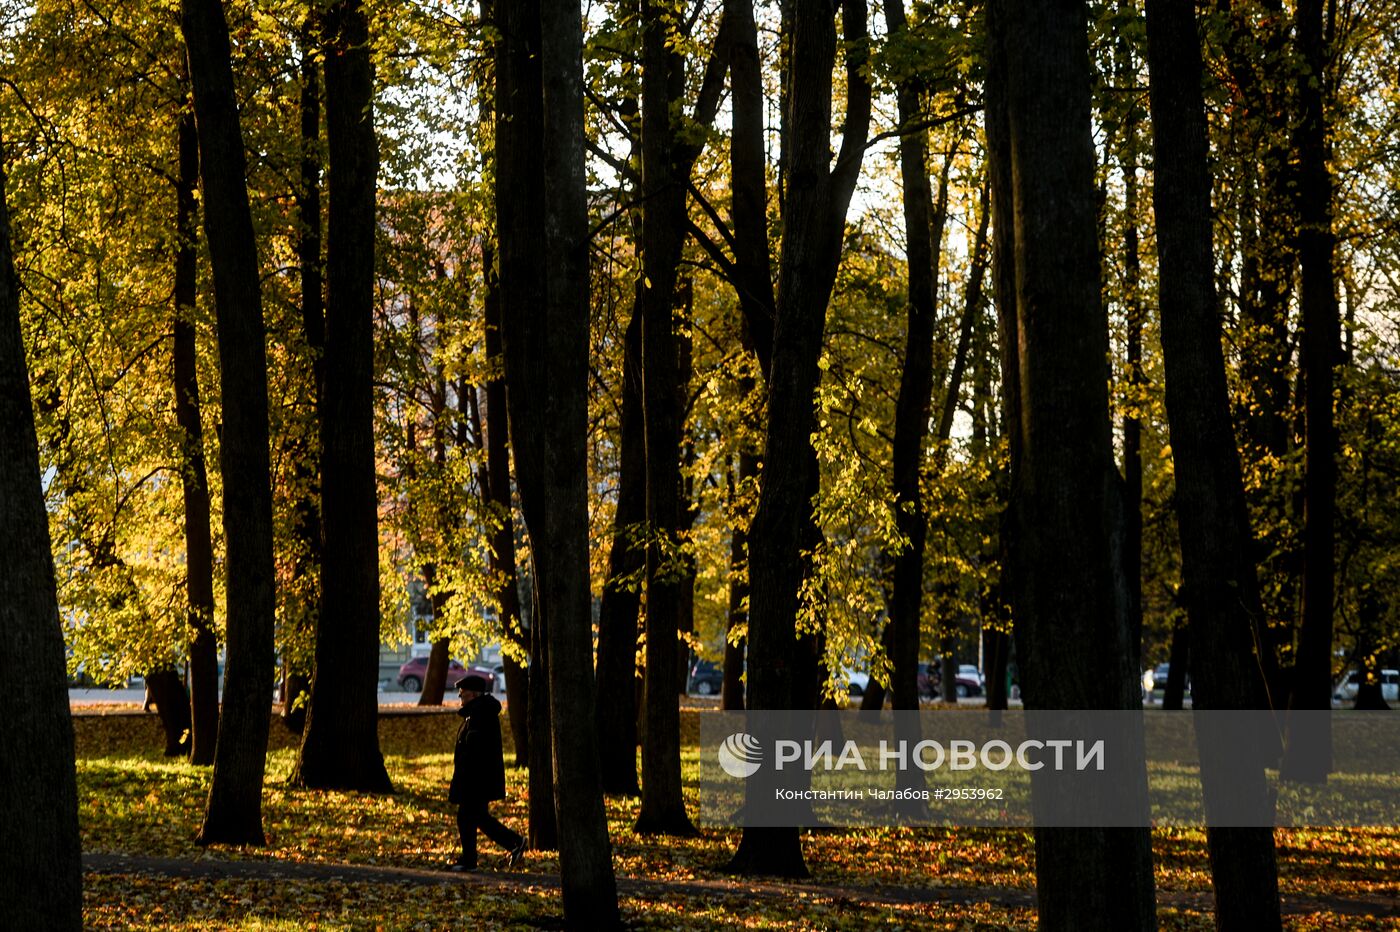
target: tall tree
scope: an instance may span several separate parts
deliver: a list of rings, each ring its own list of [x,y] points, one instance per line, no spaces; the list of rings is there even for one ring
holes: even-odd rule
[[[731,203],[734,254],[732,279],[744,318],[742,337],[746,349],[754,354],[765,377],[771,366],[776,303],[770,259],[767,223],[767,163],[765,155],[763,74],[752,0],[725,0],[725,20],[730,36],[729,47],[733,116],[730,146]],[[746,396],[753,386],[741,386]]]
[[[1163,693],[1162,706],[1163,710],[1181,710],[1184,706],[1186,680],[1190,670],[1191,660],[1191,640],[1189,626],[1178,621],[1173,626],[1170,640],[1168,677]]]
[[[640,796],[637,760],[639,737],[638,709],[642,686],[637,661],[642,583],[645,574],[646,462],[642,375],[642,304],[645,281],[640,278],[633,283],[631,313],[623,333],[618,408],[618,441],[617,498],[614,511],[608,567],[599,606],[596,672],[598,681],[618,686],[599,691],[595,713],[600,755],[601,778],[605,794]],[[623,176],[634,186],[641,184],[636,167],[641,157],[641,135],[637,126],[640,104],[631,87],[619,110],[623,125],[628,131],[630,151]],[[636,203],[628,213],[633,235],[640,241],[643,205]]]
[[[182,108],[178,125],[177,224],[178,242],[175,262],[173,368],[176,419],[180,430],[186,561],[186,600],[189,622],[190,742],[188,752],[192,764],[213,764],[219,716],[217,639],[213,629],[214,617],[213,563],[209,489],[204,455],[197,364],[195,313],[197,293],[197,209],[194,197],[199,180],[198,139],[193,110]]]
[[[1256,621],[1259,641],[1270,646],[1261,656],[1273,706],[1281,708],[1288,702],[1290,687],[1277,653],[1295,637],[1301,557],[1295,532],[1301,504],[1291,491],[1290,454],[1294,444],[1291,378],[1296,340],[1290,330],[1290,315],[1298,257],[1297,197],[1298,168],[1292,147],[1298,104],[1288,46],[1289,25],[1281,0],[1230,1],[1224,50],[1232,94],[1229,127],[1239,179],[1233,186],[1238,191],[1239,323],[1235,330],[1246,401],[1239,413],[1246,464],[1265,469],[1251,503],[1256,510],[1275,515],[1269,527],[1258,527],[1256,560],[1261,566],[1265,615]]]
[[[525,105],[540,115],[538,160],[520,181],[540,187],[543,197],[543,252],[549,261],[526,271],[543,281],[542,304],[521,306],[510,288],[503,289],[503,323],[510,423],[523,516],[531,536],[536,596],[532,625],[547,650],[549,686],[548,703],[555,770],[554,790],[565,920],[607,929],[619,925],[616,887],[599,776],[594,731],[591,602],[589,587],[587,495],[587,410],[589,277],[583,117],[582,20],[578,4],[569,0],[507,4],[506,35],[515,23],[528,30],[531,17],[538,29],[541,102]],[[513,82],[504,92],[524,90]]]
[[[1289,709],[1331,710],[1335,545],[1334,541],[1337,439],[1334,421],[1334,370],[1340,359],[1340,329],[1333,262],[1335,241],[1332,225],[1333,183],[1327,163],[1329,155],[1327,114],[1324,109],[1327,51],[1322,0],[1299,0],[1296,11],[1296,41],[1303,68],[1298,80],[1302,120],[1297,132],[1300,291],[1306,451],[1303,497],[1304,503],[1302,620]],[[1310,715],[1305,728],[1292,718],[1283,772],[1290,779],[1320,783],[1332,769],[1331,734],[1327,716]]]
[[[325,389],[321,424],[322,458],[323,578],[334,583],[322,586],[316,645],[316,669],[331,675],[314,677],[303,740],[292,782],[309,787],[388,792],[393,790],[377,743],[378,703],[379,598],[377,500],[373,427],[373,333],[375,218],[378,154],[372,111],[374,78],[367,17],[359,0],[340,0],[324,11],[328,215],[327,220]]]
[[[443,476],[447,458],[446,440],[447,390],[442,360],[429,364],[428,402],[430,421],[431,475]],[[440,634],[432,641],[418,706],[441,706],[449,688],[450,638],[445,634]],[[435,622],[443,617],[449,594],[440,583],[436,555],[422,564],[421,573]],[[472,426],[472,442],[479,451],[482,447],[479,415],[475,392],[471,390],[461,405]],[[410,328],[416,357],[423,349],[425,337],[416,302],[409,298]],[[409,454],[404,471],[405,478],[410,479],[416,474],[416,421],[411,419],[407,427],[407,450]],[[435,521],[422,516],[414,524],[426,522],[446,527],[453,519],[440,496],[436,501],[423,503],[437,512]],[[438,320],[437,333],[442,334],[444,321]],[[481,482],[484,489],[490,476],[483,476]]]
[[[502,337],[501,285],[495,242],[488,240],[482,246],[484,347],[489,374],[479,404],[487,457],[483,489],[498,522],[491,541],[489,565],[494,581],[502,633],[528,656],[530,649],[530,634],[524,627],[521,608],[512,503],[507,406]],[[508,651],[503,658],[504,676],[509,699],[508,709],[516,766],[527,766],[531,756],[530,723],[530,674],[528,664]],[[498,109],[498,74],[502,64],[494,47],[483,66],[482,89],[479,114],[482,124],[493,123]],[[481,0],[480,16],[483,23],[498,23],[494,0]],[[457,389],[459,409],[469,396],[465,383],[459,382]],[[534,814],[548,807],[531,803],[531,826],[539,823]],[[492,203],[490,211],[499,238],[499,219]],[[534,827],[530,828],[531,841],[535,841]],[[535,788],[533,772],[531,786],[533,796]]]
[[[512,510],[508,439],[508,418],[501,335],[501,303],[498,279],[494,267],[494,251],[487,245],[483,250],[486,291],[484,305],[486,354],[491,373],[484,390],[483,421],[487,454],[486,491],[498,523],[492,536],[490,565],[494,578],[500,620],[504,636],[528,652],[527,633],[523,630],[516,567],[515,531]],[[529,758],[529,668],[509,652],[502,658],[509,702],[508,712],[517,766],[525,766]],[[627,751],[635,775],[634,741]]]
[[[597,681],[609,685],[599,691],[595,714],[603,791],[609,794],[635,796],[640,793],[636,750],[638,742],[636,677],[639,610],[641,603],[638,577],[645,569],[645,549],[638,540],[646,515],[646,463],[641,376],[642,318],[638,301],[624,333],[619,433],[619,465],[618,490],[607,576],[599,606],[597,661]]]
[[[947,465],[952,426],[957,411],[983,290],[987,261],[987,241],[990,216],[989,191],[983,186],[977,230],[973,240],[959,333],[945,385],[941,408],[935,427],[936,452],[933,463],[935,475],[941,475]],[[956,654],[957,632],[954,622],[945,621],[941,650],[941,699],[956,704],[958,697],[956,677],[958,666]],[[952,160],[950,152],[943,174],[935,217],[935,233],[939,234],[946,219],[948,174],[946,165]],[[916,669],[918,638],[907,635],[902,647],[906,655],[902,662],[908,676],[910,668]],[[915,588],[921,577],[915,577],[906,584],[921,593],[921,589]],[[897,707],[917,709],[916,698],[913,705]],[[913,595],[904,597],[912,603]],[[944,382],[940,373],[936,381]]]
[[[740,450],[737,465],[727,470],[727,484],[733,525],[729,559],[730,587],[726,617],[721,693],[721,709],[725,711],[742,711],[745,707],[743,675],[746,651],[746,638],[739,635],[736,629],[747,620],[748,587],[747,582],[748,538],[746,521],[741,521],[739,510],[744,499],[743,489],[756,483],[758,476],[758,457],[746,450]],[[751,381],[744,388],[751,392],[753,387]]]
[[[749,708],[777,710],[797,707],[806,697],[803,651],[796,650],[799,589],[804,572],[802,550],[808,542],[817,465],[811,437],[815,424],[814,402],[827,310],[838,267],[846,215],[864,153],[870,113],[870,87],[866,73],[866,9],[864,0],[844,0],[841,17],[846,39],[846,114],[841,146],[834,167],[826,147],[809,142],[830,137],[832,126],[832,88],[836,59],[836,31],[830,3],[825,0],[795,0],[790,8],[791,64],[787,110],[784,114],[786,183],[777,308],[768,385],[768,423],[765,436],[763,484],[750,536]],[[746,828],[729,869],[744,873],[807,876],[796,828]]]
[[[269,725],[269,703],[274,673],[273,626],[275,595],[268,431],[267,371],[258,259],[246,182],[246,165],[232,72],[228,29],[220,0],[182,0],[182,27],[189,59],[203,188],[204,222],[214,279],[223,415],[221,462],[224,496],[223,519],[226,544],[226,604],[227,660],[223,700],[208,805],[199,837],[200,843],[264,844],[260,805]]]
[[[310,692],[317,615],[321,596],[322,533],[320,491],[320,448],[319,427],[323,413],[325,329],[323,286],[321,186],[321,105],[318,16],[314,8],[303,22],[299,37],[301,41],[299,112],[300,139],[299,184],[296,195],[297,231],[296,238],[302,332],[311,379],[312,423],[295,442],[297,497],[295,516],[296,557],[293,571],[295,588],[302,597],[286,605],[292,621],[282,643],[284,676],[283,721],[295,733],[303,733]]]
[[[495,149],[495,206],[500,254],[499,267],[503,355],[512,454],[523,515],[534,559],[530,572],[531,581],[529,707],[529,842],[537,850],[557,847],[558,827],[554,805],[549,656],[540,592],[538,524],[525,509],[527,499],[533,507],[540,499],[537,472],[545,454],[545,432],[532,426],[541,422],[522,397],[532,390],[518,381],[537,361],[533,354],[540,336],[533,317],[544,304],[544,192],[537,170],[524,154],[541,152],[544,143],[543,98],[539,0],[497,5]]]
[[[1147,18],[1154,161],[1154,204],[1159,262],[1161,326],[1166,379],[1166,399],[1175,474],[1177,512],[1195,684],[1192,703],[1197,710],[1265,708],[1267,695],[1254,633],[1260,602],[1240,463],[1231,422],[1214,275],[1208,129],[1202,91],[1203,66],[1194,8],[1167,0],[1147,0]],[[1216,899],[1216,925],[1221,929],[1281,928],[1277,872],[1272,828],[1210,826],[1207,830]],[[1237,816],[1243,800],[1262,821],[1270,815],[1263,756],[1250,766],[1230,765],[1211,756],[1222,746],[1236,748],[1244,735],[1225,743],[1216,735],[1201,744],[1201,764],[1207,819]],[[1197,729],[1214,727],[1202,717]]]
[[[758,372],[766,377],[771,363],[776,301],[772,276],[767,223],[768,194],[764,128],[765,107],[762,67],[752,0],[725,0],[724,15],[727,28],[732,106],[732,127],[730,137],[730,174],[733,262],[729,277],[737,294],[743,317],[740,334],[742,347],[756,360]],[[735,524],[731,544],[730,628],[747,621],[749,593],[749,523],[744,521]],[[721,707],[729,711],[745,707],[743,676],[748,639],[726,636]],[[761,462],[758,452],[748,443],[739,450],[735,488],[738,502],[748,502],[747,489],[757,484]],[[757,380],[747,367],[739,381],[740,397],[748,398],[755,392]],[[752,433],[757,436],[760,428],[753,424]]]
[[[918,182],[904,181],[906,230],[914,230],[913,238],[927,237],[926,247],[915,246],[906,232],[907,247],[930,257],[930,267],[920,270],[921,262],[909,262],[910,309],[906,329],[906,347],[895,411],[892,488],[897,498],[896,526],[907,543],[882,557],[893,569],[888,599],[891,617],[883,633],[883,645],[893,669],[890,692],[894,709],[918,709],[917,664],[921,641],[924,553],[928,520],[919,485],[925,474],[923,453],[928,441],[935,386],[944,390],[932,433],[936,451],[932,464],[934,477],[941,475],[948,462],[948,446],[971,350],[976,321],[982,300],[988,257],[989,193],[984,185],[976,231],[973,239],[964,300],[951,361],[945,353],[937,354],[936,318],[941,264],[939,249],[948,215],[948,191],[953,160],[951,152],[941,168],[937,198],[913,211],[928,218],[928,224],[910,216],[910,197],[928,202],[930,190],[926,176],[917,195]],[[947,622],[941,640],[940,696],[943,701],[957,703],[956,630]],[[883,708],[887,686],[872,678],[861,699],[861,709],[871,710]],[[925,309],[916,309],[914,297],[931,288],[931,294],[919,298]],[[902,676],[907,680],[901,690],[893,685]]]
[[[995,410],[999,400],[993,385],[997,369],[996,321],[987,311],[998,312],[998,299],[978,313],[975,332],[972,411],[972,449],[975,456],[991,457],[994,464],[990,482],[983,487],[978,498],[985,515],[1003,519],[999,505],[1006,501],[1006,469],[997,453],[1008,424]],[[996,567],[998,573],[981,586],[978,599],[982,617],[982,652],[986,686],[986,706],[994,713],[1008,708],[1011,635],[1005,623],[1004,567],[999,564],[998,549],[1004,546],[993,520],[983,520],[984,534],[978,554],[985,565]],[[987,201],[983,212],[989,223],[996,209],[991,194],[993,164],[989,161],[985,164]],[[988,267],[995,270],[992,241],[990,237],[986,247]],[[998,286],[994,275],[992,286],[994,294]]]
[[[928,521],[919,486],[931,411],[934,376],[934,334],[937,317],[941,237],[947,202],[947,164],[938,196],[940,209],[935,212],[927,164],[927,130],[913,128],[922,117],[923,79],[916,69],[901,78],[897,91],[898,117],[904,132],[899,145],[908,276],[908,315],[904,359],[896,405],[892,459],[896,527],[907,543],[889,558],[893,562],[887,644],[892,666],[890,689],[894,709],[918,709],[917,668],[922,617],[924,552]],[[907,37],[909,30],[903,0],[884,0],[884,14],[892,43]],[[869,691],[872,705],[884,697],[879,686]],[[947,686],[952,688],[953,677],[946,676]]]
[[[1143,357],[1143,339],[1145,310],[1141,295],[1141,263],[1138,219],[1140,211],[1138,170],[1140,107],[1135,95],[1127,101],[1118,156],[1124,188],[1124,224],[1122,249],[1124,304],[1127,328],[1122,393],[1127,396],[1121,425],[1123,449],[1124,500],[1123,556],[1128,594],[1130,649],[1135,665],[1142,662],[1142,595],[1143,473],[1142,440],[1146,382]],[[1115,50],[1116,79],[1130,87],[1135,83],[1137,62],[1128,36],[1119,36]],[[1125,1],[1123,8],[1131,14],[1131,3]]]
[[[997,237],[1015,244],[998,257],[1014,261],[1016,330],[1013,357],[1003,371],[1016,370],[1018,441],[1014,440],[1009,564],[1018,577],[1011,589],[1024,699],[1028,708],[1130,709],[1139,705],[1135,662],[1129,663],[1124,613],[1116,598],[1112,548],[1116,470],[1112,462],[1106,376],[1107,321],[1100,295],[1086,4],[996,0],[988,6],[988,139],[1000,152],[1001,168],[993,173],[1000,219],[1011,206],[1013,226],[998,225]],[[1150,836],[1146,828],[1038,828],[1035,833],[1038,901],[1042,928],[1067,929],[1106,924],[1121,929],[1155,928]],[[1146,807],[1146,768],[1124,790]]]
[[[677,46],[683,35],[674,6],[662,0],[645,0],[642,7],[641,193],[642,203],[642,282],[639,287],[643,417],[646,459],[646,650],[642,726],[642,799],[636,827],[639,832],[690,835],[695,831],[684,808],[680,768],[680,723],[676,688],[678,659],[677,638],[682,611],[684,569],[680,536],[682,522],[681,435],[688,373],[683,372],[675,315],[678,272],[685,229],[687,185],[699,146],[681,146],[677,124],[685,85],[684,59]],[[727,60],[723,49],[724,25],[702,87],[697,117],[708,124],[717,109]]]
[[[82,929],[82,874],[72,724],[65,681],[63,646],[24,345],[21,328],[18,286],[14,271],[4,173],[0,170],[0,537],[7,542],[6,558],[0,562],[0,676],[20,692],[0,732],[0,792],[9,807],[0,836],[0,895],[7,923],[23,928]]]

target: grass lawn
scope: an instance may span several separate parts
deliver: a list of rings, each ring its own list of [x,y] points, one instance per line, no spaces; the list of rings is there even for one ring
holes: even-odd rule
[[[259,859],[438,869],[458,853],[453,808],[445,801],[457,716],[445,713],[384,717],[380,727],[381,745],[397,793],[383,796],[300,790],[285,785],[295,757],[294,738],[274,722],[263,804],[269,847],[200,849],[195,843],[210,771],[160,757],[159,725],[154,716],[81,714],[76,719],[80,819],[84,851],[182,858]],[[415,929],[555,926],[562,910],[549,884],[484,889],[469,885],[430,887],[332,881],[170,878],[90,873],[86,875],[85,915],[92,928],[307,929]],[[866,888],[876,886],[1034,888],[1031,834],[1020,830],[891,828],[814,832],[804,836],[804,850],[815,884]],[[1033,910],[989,904],[971,906],[878,904],[851,897],[713,897],[682,891],[662,899],[624,898],[623,910],[637,928],[857,929],[875,926],[943,929],[1033,927]],[[1283,894],[1325,898],[1396,892],[1400,828],[1277,831]],[[684,882],[725,879],[722,867],[738,841],[737,830],[707,830],[694,839],[647,839],[632,832],[637,801],[610,799],[607,812],[619,875]],[[1172,829],[1153,832],[1159,891],[1209,891],[1204,831]],[[1323,912],[1289,916],[1290,929],[1397,928],[1396,922]],[[508,770],[509,798],[492,811],[523,832],[527,790],[524,770]],[[1213,928],[1208,912],[1168,907],[1161,915],[1163,929]],[[520,870],[546,878],[558,871],[557,855],[530,851]],[[691,741],[682,765],[692,787],[698,769],[695,714],[683,715]],[[482,868],[501,867],[504,854],[482,839]]]

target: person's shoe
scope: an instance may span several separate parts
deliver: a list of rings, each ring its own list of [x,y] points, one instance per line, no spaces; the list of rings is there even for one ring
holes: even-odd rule
[[[452,872],[461,873],[469,873],[477,871],[476,865],[469,865],[457,860],[448,865],[447,870]]]
[[[507,869],[513,869],[522,861],[527,844],[526,839],[522,838],[515,848],[509,852],[506,864]]]

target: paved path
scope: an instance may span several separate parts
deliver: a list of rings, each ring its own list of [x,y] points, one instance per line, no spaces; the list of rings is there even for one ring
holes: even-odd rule
[[[121,854],[91,853],[82,856],[86,871],[103,874],[136,874],[194,878],[290,879],[419,885],[463,884],[486,889],[543,887],[558,888],[559,880],[554,874],[485,871],[463,875],[442,870],[318,862],[294,862],[265,859],[235,860],[206,857],[194,861]],[[780,900],[802,897],[839,902],[896,905],[927,904],[953,906],[987,903],[1012,908],[1035,908],[1034,890],[1003,887],[860,886],[731,879],[672,881],[619,876],[620,893],[658,901],[672,895]],[[1367,894],[1352,896],[1282,896],[1283,913],[1293,915],[1327,912],[1350,916],[1400,917],[1400,894]],[[1209,892],[1157,891],[1158,906],[1210,912],[1214,906]]]

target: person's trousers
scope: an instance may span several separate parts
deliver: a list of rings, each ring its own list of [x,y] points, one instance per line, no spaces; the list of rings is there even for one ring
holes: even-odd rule
[[[523,838],[490,814],[486,799],[458,804],[457,822],[461,839],[462,851],[460,862],[469,867],[475,867],[477,863],[477,833],[478,829],[486,834],[489,839],[507,851],[512,851],[522,843]]]

